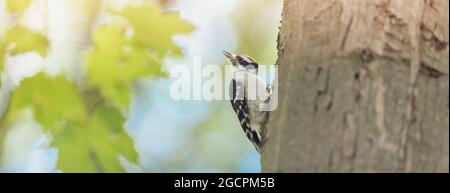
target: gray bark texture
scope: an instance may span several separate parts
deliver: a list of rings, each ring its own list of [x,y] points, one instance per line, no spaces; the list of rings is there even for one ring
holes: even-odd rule
[[[281,27],[278,40],[279,96],[278,108],[271,115],[268,127],[268,139],[262,150],[262,172],[449,172],[449,166],[449,29],[449,0],[286,0],[284,4]]]

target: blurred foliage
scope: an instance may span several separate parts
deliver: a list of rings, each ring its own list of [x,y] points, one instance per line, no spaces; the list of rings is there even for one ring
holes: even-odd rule
[[[112,13],[122,16],[127,19],[127,20],[133,28],[133,35],[130,43],[135,47],[144,48],[149,48],[160,56],[164,56],[168,51],[177,54],[181,54],[180,49],[176,46],[172,40],[172,36],[176,34],[191,32],[194,28],[193,26],[181,20],[177,13],[162,13],[158,6],[145,5],[147,6],[132,7],[128,7],[120,11],[112,11]]]
[[[23,12],[27,7],[30,2],[30,0],[5,0],[6,3],[6,7],[8,11],[13,12]]]
[[[55,77],[49,77],[43,73],[39,73],[38,75],[22,80],[21,84],[12,94],[10,102],[10,108],[8,116],[13,117],[19,116],[24,109],[29,108],[33,109],[34,116],[37,121],[42,124],[44,128],[52,130],[62,126],[58,122],[79,122],[86,118],[86,112],[81,97],[73,84],[61,76]]]
[[[124,172],[118,156],[122,156],[129,161],[136,162],[138,156],[133,142],[124,129],[125,116],[130,102],[131,85],[133,81],[140,77],[163,77],[167,75],[162,69],[162,60],[168,53],[181,54],[180,50],[172,41],[172,35],[186,33],[193,31],[193,26],[181,20],[176,13],[163,13],[157,5],[143,4],[139,6],[127,7],[120,11],[110,11],[114,15],[124,18],[128,23],[114,23],[101,26],[94,30],[92,37],[93,46],[88,52],[85,64],[86,73],[79,75],[85,77],[87,84],[76,85],[61,75],[52,77],[42,72],[21,81],[19,87],[12,92],[9,108],[4,118],[8,123],[0,126],[10,126],[20,120],[21,116],[25,110],[32,110],[34,118],[52,135],[52,146],[59,148],[57,168],[65,172]],[[7,52],[13,55],[35,50],[45,57],[49,43],[46,38],[33,32],[23,26],[16,26],[7,31],[0,42],[0,49],[4,50],[12,44],[15,46]],[[28,1],[21,1],[13,0],[8,2],[8,9],[15,11],[24,10]],[[5,57],[2,51],[0,57]],[[126,33],[132,30],[132,34]]]
[[[130,83],[137,77],[150,75],[163,76],[167,75],[161,71],[161,60],[168,52],[180,53],[179,49],[172,41],[172,36],[176,34],[185,33],[192,31],[193,27],[179,18],[177,14],[173,13],[162,13],[158,6],[145,5],[137,7],[127,7],[121,11],[111,11],[112,13],[123,17],[128,21],[132,28],[132,34],[128,36],[126,26],[119,24],[114,24],[101,27],[95,31],[93,36],[94,48],[89,54],[87,60],[87,74],[90,85],[99,88],[103,96],[109,100],[117,107],[123,110],[128,107],[130,99]]]
[[[10,104],[10,109],[7,120],[16,120],[25,109],[30,108],[33,112],[35,119],[53,134],[54,139],[52,144],[59,149],[59,155],[58,168],[67,172],[75,172],[79,171],[90,172],[98,171],[107,172],[112,172],[123,171],[117,157],[118,155],[122,155],[129,160],[135,162],[137,161],[137,153],[134,148],[134,144],[130,137],[126,134],[123,127],[125,119],[116,109],[107,107],[102,104],[98,104],[91,107],[86,107],[82,97],[76,89],[75,85],[68,81],[63,76],[51,77],[43,73],[39,74],[23,80],[19,88],[15,90],[12,96]]]
[[[44,57],[47,53],[47,49],[49,45],[47,38],[25,27],[18,25],[6,31],[2,39],[3,40],[0,44],[4,48],[11,46],[11,50],[7,50],[11,55],[15,55],[26,52],[31,51],[37,51]]]
[[[2,72],[4,67],[6,55],[8,53],[12,55],[16,55],[24,52],[36,50],[43,56],[47,54],[48,42],[47,38],[25,27],[18,25],[6,30],[0,40],[0,73]],[[21,14],[27,7],[31,0],[6,0],[6,9],[10,12],[17,12]],[[2,82],[0,75],[0,87]],[[0,33],[4,31],[1,29]]]
[[[5,57],[4,55],[8,53],[13,56],[18,54],[30,51],[37,51],[43,56],[47,55],[47,49],[49,44],[47,38],[37,33],[32,31],[29,29],[19,25],[16,26],[5,31],[4,35],[0,40],[0,73],[3,69]],[[1,78],[0,81],[1,84]]]
[[[273,26],[278,24],[281,17],[281,15],[275,15],[272,13],[281,11],[282,1],[280,0],[261,0],[257,1],[240,1],[239,9],[233,15],[233,19],[236,26],[239,44],[237,49],[239,53],[244,53],[253,57],[262,64],[275,64],[277,56],[277,45],[276,41],[278,29]]]
[[[58,167],[66,172],[78,172],[83,171],[94,172],[124,172],[117,156],[121,155],[131,162],[137,162],[137,153],[134,148],[134,143],[125,131],[123,127],[125,119],[116,109],[102,106],[99,106],[94,109],[89,118],[81,123],[69,126],[66,132],[59,132],[55,134],[53,144],[59,149],[59,156]]]

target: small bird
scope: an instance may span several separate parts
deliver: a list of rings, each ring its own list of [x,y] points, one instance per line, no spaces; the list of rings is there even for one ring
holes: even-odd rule
[[[258,76],[258,63],[249,56],[232,54],[223,50],[223,53],[232,65],[233,75],[229,88],[231,105],[237,115],[239,122],[247,137],[253,144],[258,152],[260,152],[260,150],[266,140],[266,126],[269,116],[269,111],[264,111],[262,106],[270,104],[272,87],[270,85],[266,85],[264,81]]]

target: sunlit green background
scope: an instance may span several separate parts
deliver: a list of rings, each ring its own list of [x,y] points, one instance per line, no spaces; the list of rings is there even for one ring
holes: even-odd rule
[[[203,65],[223,65],[227,63],[221,54],[223,50],[251,55],[262,64],[274,64],[276,59],[276,40],[282,5],[280,0],[75,0],[0,0],[0,172],[260,172],[259,156],[243,133],[228,101],[173,101],[168,93],[172,80],[168,69],[174,65],[192,66],[192,57],[201,57]]]

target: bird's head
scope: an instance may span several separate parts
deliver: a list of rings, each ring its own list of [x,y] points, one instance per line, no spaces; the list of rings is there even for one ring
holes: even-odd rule
[[[237,71],[246,71],[257,74],[256,73],[258,72],[258,63],[252,58],[246,55],[242,55],[232,54],[226,51],[223,51],[223,53],[227,58],[233,66],[233,68]]]

